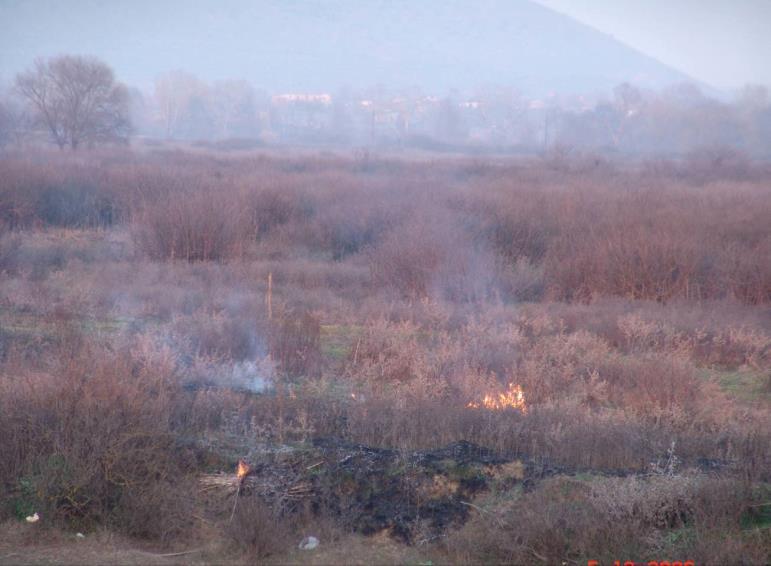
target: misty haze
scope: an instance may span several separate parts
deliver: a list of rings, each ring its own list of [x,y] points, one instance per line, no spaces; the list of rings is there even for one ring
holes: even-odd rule
[[[0,0],[0,564],[667,564],[771,564],[771,70],[771,5],[763,0],[254,0]]]

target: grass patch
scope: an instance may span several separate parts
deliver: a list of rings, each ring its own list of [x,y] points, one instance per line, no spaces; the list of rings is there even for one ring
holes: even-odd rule
[[[358,339],[363,330],[361,326],[357,325],[345,325],[332,324],[328,325],[321,325],[321,349],[323,356],[336,360],[341,360],[351,355]]]
[[[714,380],[720,385],[721,389],[737,400],[752,402],[758,401],[767,402],[771,402],[771,388],[768,387],[768,377],[767,373],[761,371],[744,369],[725,371],[705,370],[704,375],[709,378]]]

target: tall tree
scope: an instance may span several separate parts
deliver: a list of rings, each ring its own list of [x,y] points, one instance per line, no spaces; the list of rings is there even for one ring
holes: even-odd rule
[[[158,120],[165,137],[171,139],[182,137],[189,137],[200,128],[196,121],[203,113],[201,109],[202,101],[208,96],[208,86],[193,75],[182,71],[174,71],[157,78],[155,82],[154,97]]]
[[[77,56],[61,56],[46,60],[40,59],[35,61],[33,68],[18,75],[16,79],[16,86],[19,93],[30,102],[36,112],[38,120],[50,133],[55,143],[61,148],[68,145],[74,150],[84,143],[126,140],[130,132],[129,97],[127,87],[115,81],[113,70],[106,64],[96,58]]]
[[[214,83],[209,92],[208,100],[216,131],[216,136],[221,139],[232,137],[250,137],[255,135],[257,130],[257,112],[254,89],[245,81],[238,81],[229,80]]]

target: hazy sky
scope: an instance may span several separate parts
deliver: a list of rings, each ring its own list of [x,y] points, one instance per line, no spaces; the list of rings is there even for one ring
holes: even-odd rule
[[[758,82],[771,86],[771,0],[535,0],[543,5],[565,14],[606,33],[694,77],[721,89],[733,89],[749,82]]]
[[[7,83],[36,57],[70,53],[94,54],[111,64],[122,81],[147,89],[158,74],[175,69],[186,69],[206,79],[244,78],[268,89],[329,89],[359,81],[366,84],[431,83],[442,89],[469,87],[493,81],[510,82],[527,93],[528,88],[585,91],[591,83],[601,90],[627,80],[654,86],[686,79],[675,70],[723,90],[731,90],[749,82],[771,83],[771,0],[537,0],[538,4],[515,0],[0,0],[0,83]],[[604,33],[598,34],[568,18],[572,18]],[[637,51],[615,44],[610,35]],[[656,67],[655,59],[669,66],[669,70]],[[556,15],[542,6],[568,16]],[[639,52],[654,58],[638,57]]]

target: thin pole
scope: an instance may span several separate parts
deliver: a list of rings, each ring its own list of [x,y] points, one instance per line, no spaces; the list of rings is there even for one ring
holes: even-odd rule
[[[268,282],[266,296],[266,303],[268,311],[268,320],[272,320],[272,272],[269,272],[268,277]]]

